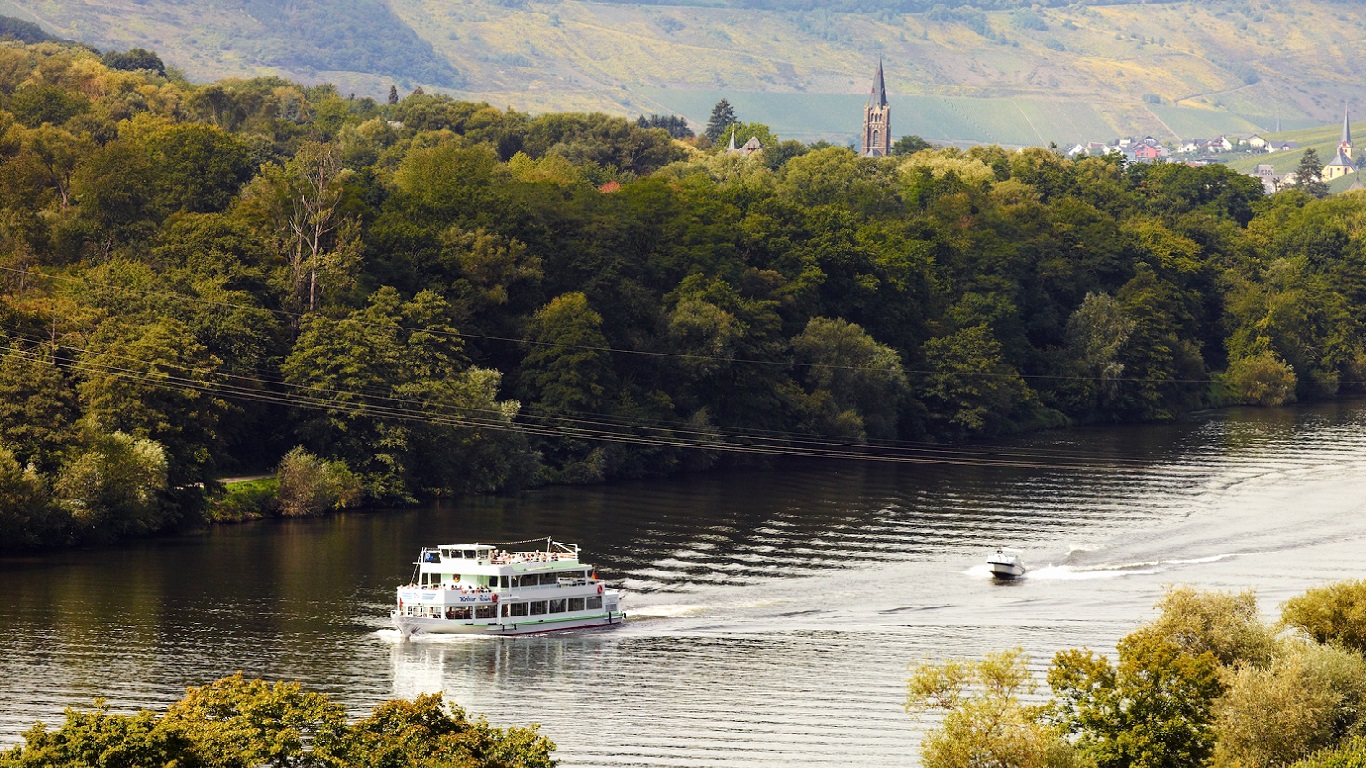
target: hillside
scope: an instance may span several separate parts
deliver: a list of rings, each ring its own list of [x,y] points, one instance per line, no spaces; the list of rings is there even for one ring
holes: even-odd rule
[[[1294,128],[1331,122],[1362,78],[1366,12],[1360,5],[1311,0],[1289,2],[1124,4],[985,11],[966,7],[915,13],[772,10],[796,4],[730,1],[695,5],[474,0],[458,3],[412,0],[350,0],[344,3],[183,0],[149,3],[124,0],[0,0],[0,12],[34,20],[50,32],[105,48],[148,47],[196,80],[275,74],[310,82],[335,82],[345,92],[383,97],[393,83],[406,92],[418,86],[528,111],[599,110],[622,115],[673,111],[700,123],[722,95],[737,105],[742,119],[767,122],[785,138],[851,140],[869,74],[878,56],[885,58],[895,130],[947,141],[1039,144],[1147,133],[1165,138]],[[890,7],[920,8],[907,1]]]

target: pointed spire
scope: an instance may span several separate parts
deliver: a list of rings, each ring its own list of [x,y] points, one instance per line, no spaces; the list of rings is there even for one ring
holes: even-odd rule
[[[874,77],[868,105],[877,108],[882,108],[888,105],[884,80],[882,59],[880,56],[878,64]]]
[[[1344,102],[1344,118],[1341,143],[1345,145],[1351,144],[1351,137],[1350,122],[1347,104]]]
[[[732,127],[730,134],[729,144],[728,148],[728,152],[733,153],[739,152],[736,144],[735,137],[736,130]]]

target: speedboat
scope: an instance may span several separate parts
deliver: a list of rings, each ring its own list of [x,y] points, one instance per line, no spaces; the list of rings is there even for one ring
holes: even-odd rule
[[[1025,574],[1026,570],[1017,550],[1008,548],[998,548],[995,552],[988,556],[987,563],[993,577],[1003,580],[1009,580],[1021,577]]]
[[[394,626],[405,640],[416,634],[466,634],[515,635],[619,624],[625,619],[618,590],[606,589],[593,566],[580,562],[578,545],[564,545],[544,538],[544,549],[508,552],[493,544],[451,544],[422,548],[410,583],[397,588],[397,606],[391,615]]]

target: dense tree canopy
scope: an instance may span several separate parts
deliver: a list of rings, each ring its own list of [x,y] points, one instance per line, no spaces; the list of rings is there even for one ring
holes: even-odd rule
[[[472,721],[460,707],[445,703],[439,694],[421,695],[414,700],[392,700],[379,705],[366,717],[348,724],[343,708],[324,694],[308,691],[297,683],[273,683],[245,678],[239,674],[190,689],[161,716],[146,709],[132,715],[114,714],[102,700],[91,710],[68,709],[64,723],[52,730],[40,722],[24,733],[24,743],[0,754],[0,768],[65,768],[69,766],[184,766],[188,768],[256,768],[260,766],[308,766],[339,768],[347,766],[380,766],[395,768],[441,765],[475,768],[552,768],[554,744],[537,733],[536,727],[499,729],[480,718]]]
[[[1358,225],[1366,197],[1354,193],[1321,200],[1294,189],[1266,198],[1257,180],[1217,167],[1126,165],[1112,157],[1071,161],[1045,149],[933,148],[908,140],[897,157],[864,158],[845,148],[786,142],[719,103],[713,134],[762,135],[765,150],[746,157],[673,139],[679,121],[585,113],[531,115],[415,92],[389,106],[271,77],[193,85],[155,68],[149,50],[102,56],[76,45],[0,43],[0,477],[17,506],[3,511],[7,545],[59,543],[151,532],[202,520],[222,471],[271,469],[298,447],[313,457],[307,483],[289,491],[291,515],[337,506],[322,469],[359,484],[365,504],[547,481],[593,481],[759,459],[769,452],[978,438],[1069,423],[1170,419],[1193,409],[1240,402],[1271,405],[1361,391],[1366,365],[1366,236]],[[95,482],[101,468],[119,468],[128,489]]]

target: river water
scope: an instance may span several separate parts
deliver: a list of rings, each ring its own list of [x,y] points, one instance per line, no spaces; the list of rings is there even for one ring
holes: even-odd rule
[[[326,519],[241,525],[116,549],[48,554],[0,561],[0,743],[15,743],[36,718],[55,724],[66,706],[86,706],[99,695],[117,709],[161,708],[194,686],[240,670],[249,676],[295,680],[338,697],[357,716],[381,700],[438,691],[497,725],[541,723],[564,766],[913,766],[921,727],[901,710],[908,663],[1022,646],[1040,671],[1062,647],[1106,649],[1145,618],[1167,584],[1257,590],[1264,614],[1274,616],[1281,601],[1322,582],[1358,576],[1366,529],[1366,403],[1349,402],[1313,408],[1216,412],[1171,425],[1065,430],[998,444],[965,465],[927,465],[803,460],[765,471],[727,472],[601,487],[544,489],[513,498],[464,500],[418,510],[348,514]],[[407,581],[420,546],[470,540],[501,542],[547,535],[581,545],[602,576],[627,591],[628,623],[615,629],[515,638],[424,638],[403,644],[385,626],[395,584]],[[1001,543],[1021,548],[1032,572],[1018,583],[993,584],[981,563]]]

